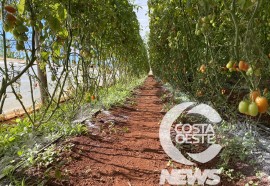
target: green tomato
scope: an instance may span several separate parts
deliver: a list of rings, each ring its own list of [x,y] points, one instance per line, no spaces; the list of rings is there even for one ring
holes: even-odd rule
[[[16,42],[16,50],[20,51],[18,50],[24,50],[24,43],[22,42]]]
[[[19,33],[23,33],[28,32],[28,29],[25,25],[21,24],[22,25],[18,25],[16,28],[17,32]]]
[[[249,104],[247,101],[241,101],[239,104],[238,109],[240,113],[244,114],[248,112]]]
[[[253,103],[249,104],[248,109],[248,114],[252,116],[257,116],[258,114],[258,107],[255,102],[251,102]]]
[[[247,70],[246,75],[251,76],[253,73],[253,69],[251,67]]]
[[[16,38],[20,41],[27,41],[28,39],[27,35],[26,34],[22,34],[18,36],[20,37]]]
[[[17,31],[16,27],[13,31],[13,36],[14,34],[15,39],[18,39],[20,35],[21,34]]]
[[[229,61],[226,66],[226,68],[230,69],[231,68],[232,68],[234,63],[232,62],[234,61]]]

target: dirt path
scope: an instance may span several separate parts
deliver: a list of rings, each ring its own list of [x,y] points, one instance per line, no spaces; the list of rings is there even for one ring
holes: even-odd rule
[[[132,105],[126,105],[121,108],[115,108],[111,110],[111,115],[101,114],[97,117],[101,121],[109,121],[113,116],[115,125],[105,132],[102,137],[98,136],[92,137],[83,136],[74,138],[70,141],[75,145],[72,156],[74,160],[63,169],[69,172],[69,185],[89,185],[96,186],[100,185],[131,186],[148,185],[146,186],[158,185],[161,170],[166,167],[168,160],[160,145],[158,134],[159,128],[159,123],[163,116],[161,112],[163,105],[161,100],[162,90],[153,77],[148,77],[141,88],[135,93],[135,97],[132,101]]]

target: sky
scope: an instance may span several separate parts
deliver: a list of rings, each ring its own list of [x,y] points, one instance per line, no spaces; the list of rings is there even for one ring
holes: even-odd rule
[[[143,39],[145,39],[146,33],[149,33],[149,24],[148,11],[147,0],[135,0],[134,3],[135,4],[140,6],[141,8],[137,11],[139,12],[136,12],[139,23],[140,21],[141,28],[141,32],[140,32]]]

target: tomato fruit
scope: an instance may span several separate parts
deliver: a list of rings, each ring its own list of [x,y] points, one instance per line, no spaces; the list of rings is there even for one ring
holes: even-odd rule
[[[248,113],[250,116],[254,116],[254,117],[258,115],[258,107],[256,103],[255,102],[251,102],[253,103],[249,104],[248,109]]]
[[[253,73],[253,69],[250,67],[249,67],[246,73],[246,75],[251,76]]]
[[[248,71],[249,67],[248,63],[247,63],[244,61],[240,61],[238,65],[240,70],[243,71]]]
[[[226,66],[226,68],[230,69],[231,68],[233,67],[233,61],[229,61]]]
[[[268,109],[269,106],[268,101],[265,97],[259,97],[261,96],[257,97],[255,100],[255,104],[256,103],[258,107],[258,111],[261,113],[265,113]]]
[[[238,109],[240,113],[244,114],[248,112],[249,104],[249,102],[247,101],[241,101],[239,104]]]
[[[245,66],[245,62],[244,61],[240,61],[238,65],[240,70],[242,70]]]
[[[199,97],[203,96],[203,92],[201,90],[197,90],[196,95]]]
[[[200,70],[203,74],[206,70],[206,67],[203,63],[203,65],[201,65]]]
[[[226,92],[226,89],[222,88],[221,91],[221,92],[223,96]]]
[[[6,21],[9,22],[16,22],[16,20],[17,20],[15,16],[9,13],[6,15]]]
[[[24,44],[23,42],[18,42],[17,40],[16,45],[16,50],[20,51],[18,50],[24,50],[25,49]]]
[[[16,13],[16,9],[12,6],[8,5],[4,7],[5,10],[10,13],[14,13],[12,14]]]
[[[247,71],[249,68],[249,64],[247,63],[245,63],[244,71]]]
[[[91,98],[92,101],[96,100],[95,99],[95,95],[92,95]]]
[[[261,95],[260,92],[261,91],[256,90],[254,92],[253,90],[250,94],[250,97],[251,101],[255,101],[257,97]]]

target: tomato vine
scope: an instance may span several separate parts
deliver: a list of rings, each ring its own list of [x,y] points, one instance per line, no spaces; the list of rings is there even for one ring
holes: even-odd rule
[[[103,0],[99,1],[93,0],[70,0],[66,1],[54,0],[42,1],[44,0],[2,0],[3,24],[3,38],[8,33],[12,35],[13,48],[25,56],[26,64],[24,68],[16,75],[11,75],[15,67],[9,67],[5,59],[6,69],[1,69],[3,79],[0,93],[1,113],[3,113],[3,106],[5,102],[6,90],[11,87],[13,93],[20,103],[32,122],[33,126],[37,127],[46,122],[53,116],[53,112],[48,111],[52,109],[59,109],[61,100],[71,96],[74,100],[74,104],[79,106],[85,94],[98,97],[99,86],[108,87],[120,80],[130,76],[138,76],[148,71],[148,62],[146,48],[142,39],[139,33],[139,24],[135,12],[133,11],[134,7],[128,0],[121,1],[111,0]],[[14,84],[19,81],[23,74],[28,74],[30,83],[31,91],[32,106],[35,113],[36,101],[33,95],[33,85],[38,82],[41,94],[41,100],[44,107],[44,116],[36,119],[35,114],[30,115],[23,103],[23,95],[15,89]],[[6,42],[3,47],[7,48]],[[50,78],[48,75],[49,71],[51,73]],[[51,85],[53,90],[49,89]],[[37,71],[33,68],[37,67]],[[4,57],[6,60],[6,53]]]
[[[173,0],[169,1],[149,0],[148,3],[150,11],[150,29],[149,44],[150,61],[154,72],[163,80],[170,83],[175,87],[190,93],[195,98],[202,101],[210,101],[215,107],[221,111],[227,110],[227,113],[234,113],[237,108],[236,103],[249,98],[248,93],[255,90],[262,90],[269,87],[269,78],[270,62],[269,58],[270,48],[270,40],[269,33],[270,25],[269,2],[258,0],[237,0],[230,1],[220,0],[216,1],[208,0]],[[268,93],[262,95],[269,99]]]

